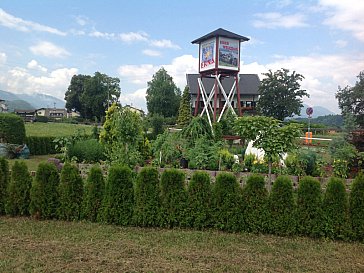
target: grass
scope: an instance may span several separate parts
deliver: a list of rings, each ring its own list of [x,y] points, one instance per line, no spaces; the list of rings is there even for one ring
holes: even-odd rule
[[[311,239],[298,237],[292,238],[247,234],[232,234],[215,231],[198,231],[184,230],[146,229],[130,227],[120,227],[82,222],[38,221],[27,218],[14,218],[0,217],[0,272],[7,272],[264,272],[364,272],[364,244]]]
[[[56,137],[71,136],[77,133],[86,134],[91,135],[93,126],[91,125],[76,124],[60,123],[48,123],[34,122],[32,123],[26,123],[25,126],[27,136],[43,136]]]
[[[53,157],[55,156],[53,155],[38,155],[36,156],[30,156],[30,158],[25,160],[24,161],[28,167],[28,170],[31,171],[36,171],[40,162],[47,161],[48,158]],[[14,164],[15,161],[20,159],[8,159],[8,160],[10,167],[11,168]]]

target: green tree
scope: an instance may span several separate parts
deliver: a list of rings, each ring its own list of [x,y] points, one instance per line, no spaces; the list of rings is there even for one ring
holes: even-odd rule
[[[180,90],[174,83],[172,78],[163,67],[153,75],[153,79],[148,83],[147,94],[146,98],[148,111],[151,115],[155,114],[159,114],[165,117],[177,116],[180,100]]]
[[[264,115],[275,118],[282,121],[287,117],[291,117],[295,114],[300,115],[300,110],[303,106],[302,101],[302,97],[306,96],[309,97],[309,95],[306,91],[301,89],[300,82],[305,78],[300,74],[294,72],[290,74],[288,69],[281,69],[273,73],[270,69],[268,73],[262,73],[267,77],[262,80],[259,88],[260,96],[257,107],[257,110]]]
[[[74,75],[71,80],[69,87],[65,94],[66,106],[67,110],[72,110],[79,111],[82,118],[92,119],[95,117],[99,120],[105,116],[105,112],[110,104],[119,100],[120,92],[120,85],[119,87],[120,80],[98,72],[95,72],[94,76],[84,75]]]
[[[351,223],[353,234],[354,239],[364,242],[364,174],[360,173],[354,180],[351,186],[351,190],[349,202],[349,207]]]
[[[26,137],[26,133],[25,129],[24,120],[20,117],[12,113],[0,113],[0,142],[10,143],[15,144],[24,144],[24,142]]]
[[[186,86],[183,92],[183,94],[180,103],[178,114],[177,124],[181,126],[182,127],[186,127],[184,126],[188,125],[192,118],[191,109],[191,97],[190,93],[189,88],[190,87]]]
[[[7,189],[9,182],[9,164],[7,160],[5,158],[1,157],[0,158],[0,215],[1,215],[5,213],[6,195]]]
[[[343,116],[346,117],[349,112],[355,117],[356,121],[360,128],[364,128],[364,70],[359,73],[357,77],[358,79],[354,87],[347,86],[343,89],[339,88],[338,92],[336,93],[336,97],[338,100],[339,107],[341,110]]]

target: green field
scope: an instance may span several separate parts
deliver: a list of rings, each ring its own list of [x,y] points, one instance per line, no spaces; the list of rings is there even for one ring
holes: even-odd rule
[[[316,240],[298,237],[292,238],[247,234],[232,234],[215,231],[197,231],[176,229],[172,230],[160,229],[148,229],[129,227],[120,227],[82,222],[38,221],[27,218],[16,218],[0,217],[0,272],[7,272],[364,272],[364,244],[357,243],[337,242],[326,240]]]
[[[76,124],[60,123],[48,123],[34,122],[32,123],[27,123],[25,124],[26,134],[28,136],[44,136],[55,137],[70,136],[78,132],[79,131],[83,133],[90,134],[92,133],[92,130],[93,126],[89,125]]]
[[[36,156],[30,156],[30,158],[25,160],[23,160],[26,164],[28,168],[28,171],[37,171],[38,166],[40,162],[47,161],[49,157],[53,157],[56,155],[38,155]],[[8,159],[8,160],[10,167],[11,168],[14,164],[15,161],[20,159]]]

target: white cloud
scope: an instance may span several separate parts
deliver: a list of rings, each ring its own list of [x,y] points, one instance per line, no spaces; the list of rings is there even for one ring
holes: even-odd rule
[[[153,75],[159,68],[158,66],[155,66],[151,64],[144,64],[140,65],[123,65],[118,68],[118,72],[121,78],[121,81],[125,80],[134,84],[146,86],[147,82],[151,80]]]
[[[161,52],[149,49],[146,49],[142,51],[143,54],[148,56],[155,57],[161,56]]]
[[[347,46],[348,42],[344,40],[338,39],[340,40],[335,41],[336,46],[340,48],[343,48]]]
[[[147,41],[148,39],[148,34],[144,32],[131,32],[127,33],[122,33],[117,36],[124,42],[128,42],[143,41]]]
[[[27,68],[30,69],[38,70],[42,72],[47,72],[47,68],[44,67],[38,64],[39,63],[35,60],[31,60],[27,65]]]
[[[342,30],[351,32],[356,38],[362,42],[364,42],[364,1],[348,0],[343,1],[341,0],[320,0],[319,5],[325,10],[327,17],[324,21],[324,24],[328,25],[334,28]]]
[[[142,109],[145,111],[146,111],[146,92],[147,88],[142,88],[140,89],[139,89],[134,92],[125,94],[122,91],[119,101],[120,101],[122,105],[127,105],[125,104],[131,105],[137,108]]]
[[[79,15],[75,17],[76,23],[81,26],[85,26],[85,25],[89,24],[90,20],[88,17],[81,15]]]
[[[297,13],[295,14],[284,15],[280,13],[276,12],[270,12],[266,13],[258,13],[254,15],[257,19],[253,21],[253,26],[257,28],[268,28],[272,29],[277,28],[286,28],[305,27],[309,25],[305,22],[306,18],[304,14]]]
[[[58,35],[64,36],[67,34],[55,28],[43,25],[30,21],[24,20],[20,18],[14,16],[6,12],[2,9],[0,7],[0,24],[6,27],[20,31],[25,32],[37,31],[41,32],[45,32]]]
[[[6,53],[0,52],[0,64],[5,64],[7,60],[7,56]]]
[[[33,46],[30,47],[31,52],[36,55],[39,55],[47,57],[53,57],[60,58],[65,57],[71,55],[67,50],[54,44],[50,42],[44,41],[40,42],[37,45]]]
[[[180,49],[180,47],[172,42],[172,41],[165,39],[161,39],[163,40],[151,40],[150,42],[151,46],[162,48],[169,48],[176,49]]]
[[[100,32],[95,30],[89,33],[90,38],[91,37],[102,38],[110,40],[115,39],[116,37],[115,33]]]

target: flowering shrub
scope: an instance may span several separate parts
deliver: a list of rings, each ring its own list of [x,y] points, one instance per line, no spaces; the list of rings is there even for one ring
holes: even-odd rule
[[[343,160],[337,159],[338,160],[334,160],[333,165],[332,163],[333,171],[334,176],[341,178],[346,178],[348,177],[349,165],[347,160]]]

